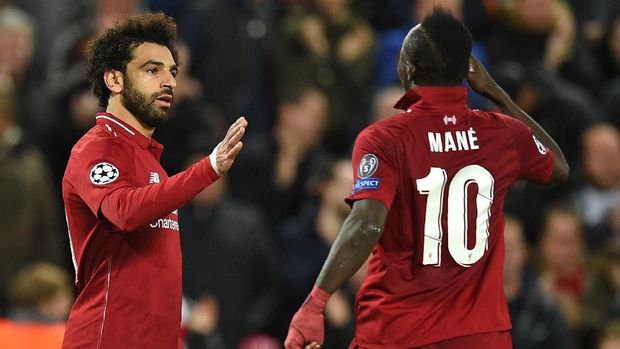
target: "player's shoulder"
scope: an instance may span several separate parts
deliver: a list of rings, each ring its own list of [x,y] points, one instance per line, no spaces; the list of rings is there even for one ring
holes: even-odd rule
[[[404,112],[375,122],[361,131],[359,137],[376,139],[374,140],[388,142],[397,138],[401,134],[406,131],[406,126]]]
[[[471,110],[471,116],[491,126],[494,126],[500,128],[506,128],[510,129],[514,127],[527,127],[523,122],[515,118],[505,114],[498,112],[487,111],[483,111],[478,109],[473,109],[475,110]]]
[[[129,150],[130,146],[122,137],[113,131],[108,130],[99,125],[95,125],[78,140],[72,149],[71,152],[70,160],[79,160],[86,157],[99,156],[107,154],[121,154],[126,152]]]

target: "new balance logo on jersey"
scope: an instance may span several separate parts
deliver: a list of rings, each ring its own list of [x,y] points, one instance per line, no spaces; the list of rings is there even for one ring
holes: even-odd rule
[[[450,115],[452,116],[445,115],[444,116],[443,120],[445,125],[448,125],[448,123],[452,123],[452,125],[456,125],[457,120],[456,115]]]
[[[457,131],[440,133],[434,132],[428,132],[429,147],[431,152],[439,152],[462,151],[476,150],[480,148],[477,143],[478,139],[476,135],[476,131],[471,127],[468,131]]]
[[[149,178],[149,184],[160,183],[160,179],[159,174],[155,172],[151,172]]]

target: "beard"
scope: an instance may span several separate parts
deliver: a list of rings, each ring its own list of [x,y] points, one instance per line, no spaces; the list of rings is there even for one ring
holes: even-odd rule
[[[160,92],[147,96],[134,88],[130,81],[127,78],[122,94],[122,103],[124,107],[138,119],[142,123],[154,128],[158,126],[168,119],[169,107],[163,107],[156,104],[156,98],[164,94],[173,95],[172,90],[170,89],[166,89]]]

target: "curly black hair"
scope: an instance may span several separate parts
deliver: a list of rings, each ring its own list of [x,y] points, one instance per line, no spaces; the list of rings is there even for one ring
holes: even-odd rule
[[[175,45],[177,34],[177,28],[174,19],[162,13],[145,13],[126,17],[116,23],[92,43],[88,60],[88,66],[85,75],[91,86],[93,93],[97,98],[101,107],[107,107],[110,92],[103,79],[103,74],[110,69],[126,72],[126,65],[133,59],[133,50],[138,46],[147,42],[166,46],[170,51],[175,62],[178,63],[178,55]]]
[[[465,25],[450,13],[440,8],[435,8],[431,14],[423,19],[420,27],[405,43],[405,53],[408,59],[413,62],[416,68],[416,83],[430,85],[459,85],[468,74],[472,43],[472,37]]]

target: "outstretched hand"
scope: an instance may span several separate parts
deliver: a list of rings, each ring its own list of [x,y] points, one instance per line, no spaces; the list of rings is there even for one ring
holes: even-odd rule
[[[216,160],[217,170],[220,175],[222,175],[228,171],[232,165],[236,157],[244,146],[241,140],[245,132],[248,122],[244,117],[240,117],[232,124],[223,140],[218,144],[216,152]]]

